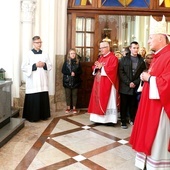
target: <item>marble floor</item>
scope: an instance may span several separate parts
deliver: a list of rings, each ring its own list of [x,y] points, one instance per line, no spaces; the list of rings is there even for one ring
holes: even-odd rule
[[[75,114],[70,114],[66,115],[63,111],[54,112],[49,120],[32,123],[25,121],[25,127],[18,132],[10,141],[0,148],[0,170],[128,170],[134,170],[135,168],[134,164],[135,152],[131,148],[128,142],[131,131],[131,125],[128,125],[128,129],[121,129],[119,121],[117,125],[109,124],[96,124],[89,121],[89,113],[88,115],[84,109]]]

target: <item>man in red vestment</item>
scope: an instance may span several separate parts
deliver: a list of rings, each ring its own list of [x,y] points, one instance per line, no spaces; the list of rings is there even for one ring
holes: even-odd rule
[[[95,77],[92,91],[88,109],[88,113],[90,113],[90,120],[94,122],[103,123],[117,123],[117,107],[116,100],[117,102],[118,82],[117,72],[118,66],[118,59],[114,54],[114,53],[110,51],[109,43],[107,42],[101,42],[100,45],[100,50],[101,54],[98,60],[95,62],[93,68],[92,66],[93,71],[93,75],[95,75]]]
[[[154,57],[149,68],[148,72],[143,72],[140,77],[144,83],[141,97],[135,121],[130,140],[133,149],[137,150],[135,165],[142,170],[146,168],[148,170],[170,170],[170,47],[168,35],[166,29],[166,23],[164,15],[162,21],[158,22],[151,17],[150,30],[150,34],[148,42],[151,50],[154,51]]]

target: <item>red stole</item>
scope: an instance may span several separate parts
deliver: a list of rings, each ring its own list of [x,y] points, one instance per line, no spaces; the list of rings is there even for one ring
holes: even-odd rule
[[[98,71],[95,77],[93,86],[90,100],[88,109],[88,113],[93,113],[101,115],[104,115],[106,111],[108,102],[109,101],[111,89],[111,88],[113,84],[118,91],[118,79],[117,74],[118,64],[118,60],[116,56],[111,52],[106,56],[99,56],[101,57],[97,60],[100,62],[104,63],[104,67],[106,74],[106,76],[101,76],[101,75],[100,71]],[[94,66],[93,67],[94,69]]]
[[[161,99],[149,99],[149,86],[148,82],[145,82],[144,85],[139,105],[135,121],[130,140],[131,145],[132,143],[132,148],[139,152],[143,152],[147,155],[151,155],[151,151],[152,147],[157,131],[159,123],[161,111],[163,107],[164,108],[166,113],[167,113],[168,118],[170,118],[170,45],[168,45],[155,55],[150,67],[150,75],[152,76],[156,76],[156,80],[158,91],[160,98]],[[170,150],[170,146],[169,144],[169,148]]]

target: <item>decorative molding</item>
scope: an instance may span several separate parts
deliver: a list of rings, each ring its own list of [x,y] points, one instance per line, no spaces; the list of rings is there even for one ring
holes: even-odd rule
[[[117,17],[113,15],[99,15],[99,21],[100,23],[104,22],[108,22],[112,23],[116,21],[117,24],[118,22],[118,17]]]
[[[21,22],[34,22],[34,15],[36,6],[36,2],[38,1],[34,0],[21,0],[21,11],[22,13],[21,18],[22,16]]]

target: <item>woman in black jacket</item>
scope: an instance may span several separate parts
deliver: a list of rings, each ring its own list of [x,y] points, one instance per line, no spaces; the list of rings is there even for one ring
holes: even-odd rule
[[[78,58],[76,54],[76,50],[74,49],[70,49],[68,54],[67,59],[64,63],[62,68],[63,78],[63,85],[65,89],[66,99],[67,108],[65,112],[68,114],[71,110],[71,106],[73,106],[73,113],[77,113],[76,107],[77,101],[77,95],[78,87],[80,86],[81,82],[81,80],[80,75],[82,74],[82,70],[79,59]]]

